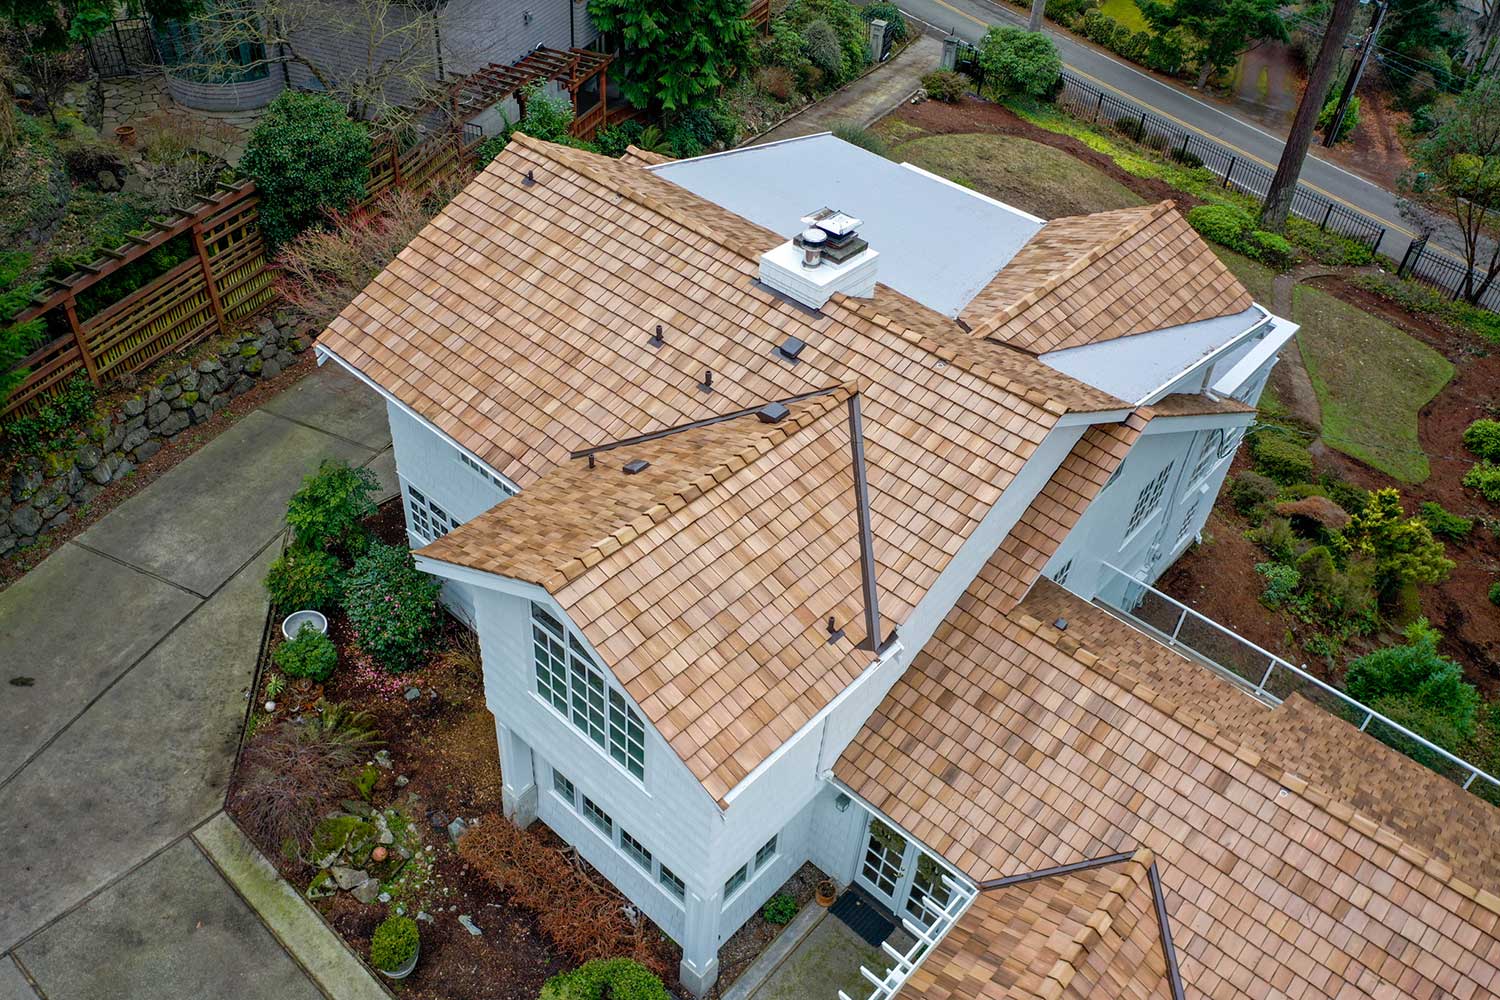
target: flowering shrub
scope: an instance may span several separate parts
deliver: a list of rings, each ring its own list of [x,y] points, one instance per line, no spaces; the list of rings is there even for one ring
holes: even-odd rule
[[[344,608],[355,631],[359,647],[388,671],[399,672],[420,664],[422,657],[430,651],[438,623],[437,600],[440,582],[416,569],[409,550],[377,543],[371,545],[367,553],[356,561],[345,586]]]
[[[331,640],[309,623],[304,623],[294,638],[277,647],[273,654],[273,661],[286,675],[295,678],[306,677],[320,683],[326,681],[332,674],[337,662],[337,651]]]

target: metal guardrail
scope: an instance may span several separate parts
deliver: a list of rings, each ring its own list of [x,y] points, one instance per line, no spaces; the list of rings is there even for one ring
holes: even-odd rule
[[[1094,599],[1175,649],[1185,651],[1264,702],[1276,705],[1296,693],[1467,789],[1480,780],[1484,797],[1492,801],[1500,794],[1499,779],[1415,733],[1281,657],[1262,648],[1116,566],[1102,562],[1099,589]]]

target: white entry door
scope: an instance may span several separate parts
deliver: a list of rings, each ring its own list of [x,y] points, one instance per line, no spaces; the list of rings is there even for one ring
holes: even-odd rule
[[[871,816],[868,821],[862,853],[855,875],[858,884],[899,917],[906,917],[922,925],[930,924],[934,917],[923,904],[923,899],[940,908],[948,903],[950,891],[942,880],[942,866],[936,859],[876,817]]]

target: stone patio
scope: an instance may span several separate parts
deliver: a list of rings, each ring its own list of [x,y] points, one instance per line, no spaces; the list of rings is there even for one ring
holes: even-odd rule
[[[879,975],[892,964],[882,948],[870,946],[838,918],[830,915],[827,909],[815,906],[809,908],[725,994],[725,1000],[837,1000],[841,989],[855,1000],[861,1000],[869,994],[871,986],[861,973],[862,965]],[[904,952],[915,940],[898,927],[888,940],[892,947]]]
[[[223,135],[207,142],[208,151],[235,165],[243,153],[250,132],[262,111],[219,113],[189,109],[177,104],[168,91],[164,77],[159,73],[147,76],[114,78],[100,83],[103,100],[100,134],[105,137],[112,137],[117,126],[129,124],[138,125],[154,114],[168,113],[194,119],[211,127],[210,132]]]

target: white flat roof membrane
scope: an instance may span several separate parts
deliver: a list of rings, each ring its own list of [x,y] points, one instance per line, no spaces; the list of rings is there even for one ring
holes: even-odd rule
[[[654,166],[653,173],[789,239],[804,228],[799,218],[826,206],[865,220],[858,233],[881,255],[876,280],[949,317],[955,317],[1042,226],[1042,220],[909,165],[898,164],[825,133]]]

